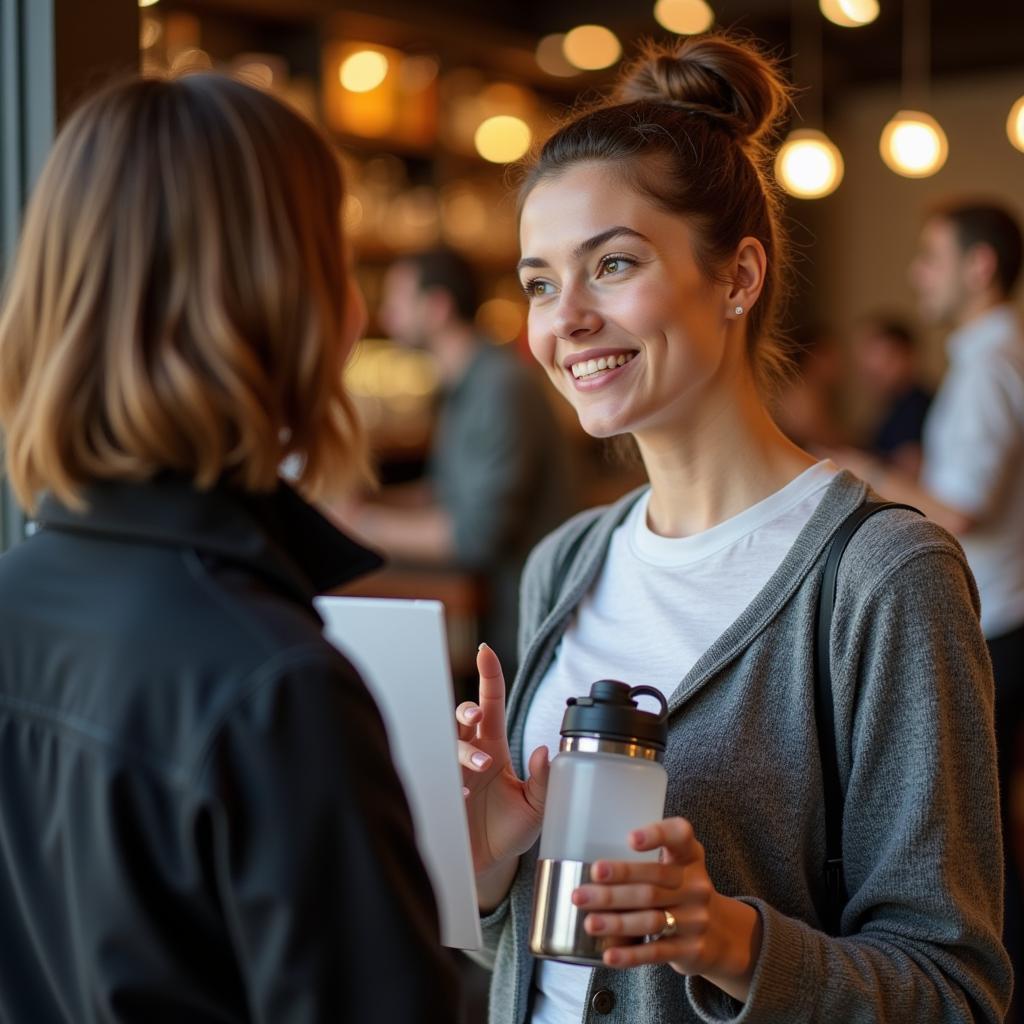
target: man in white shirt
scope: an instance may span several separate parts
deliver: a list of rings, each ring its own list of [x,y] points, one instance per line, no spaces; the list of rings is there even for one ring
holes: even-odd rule
[[[1021,882],[1012,845],[1011,796],[1015,752],[1024,718],[1024,331],[1010,302],[1022,265],[1021,228],[1006,210],[988,203],[956,203],[937,208],[925,221],[909,275],[925,320],[950,330],[947,346],[950,366],[925,423],[922,467],[919,480],[874,464],[843,458],[889,499],[910,502],[958,536],[978,584],[981,600],[981,622],[992,658],[996,687],[996,721],[1006,861],[1006,916],[1004,936],[1018,978],[1024,976]],[[1012,1010],[1006,1021],[1023,1019]]]

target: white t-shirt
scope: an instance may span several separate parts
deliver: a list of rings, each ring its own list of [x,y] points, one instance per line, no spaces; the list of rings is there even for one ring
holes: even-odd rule
[[[955,332],[948,341],[950,367],[925,421],[921,483],[935,498],[977,521],[975,527],[959,538],[980,591],[982,628],[987,638],[997,637],[1024,624],[1024,334],[1012,308],[1001,305]]]
[[[656,687],[669,697],[700,657],[749,604],[774,573],[818,505],[837,468],[825,460],[805,471],[776,493],[713,528],[684,538],[667,538],[653,533],[646,524],[650,491],[642,495],[612,537],[605,564],[592,590],[583,598],[527,711],[524,736],[524,759],[542,743],[554,754],[558,749],[562,719],[568,697],[585,695],[593,681],[607,677]],[[577,1024],[583,1017],[590,972],[583,967],[540,960],[534,980],[538,988],[531,1024]]]

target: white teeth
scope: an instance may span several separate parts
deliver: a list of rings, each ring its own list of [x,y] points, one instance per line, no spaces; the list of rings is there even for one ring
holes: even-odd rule
[[[635,353],[630,352],[614,356],[602,357],[574,363],[571,368],[574,377],[579,379],[621,366],[632,360]]]

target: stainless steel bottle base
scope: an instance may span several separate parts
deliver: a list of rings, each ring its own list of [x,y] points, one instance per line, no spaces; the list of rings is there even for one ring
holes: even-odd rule
[[[621,937],[618,942],[608,937],[593,936],[584,931],[584,921],[588,910],[576,907],[571,900],[572,892],[579,886],[590,881],[590,863],[573,861],[539,860],[536,868],[533,911],[529,945],[531,952],[535,957],[588,966],[602,966],[602,952],[614,945],[623,944]]]

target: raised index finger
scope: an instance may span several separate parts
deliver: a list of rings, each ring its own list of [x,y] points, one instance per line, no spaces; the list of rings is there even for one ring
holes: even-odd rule
[[[481,739],[504,739],[506,735],[505,706],[505,683],[500,663],[494,651],[487,644],[482,644],[477,654],[477,665],[480,677],[479,696],[479,704],[482,711],[482,717],[479,724],[479,735]]]

